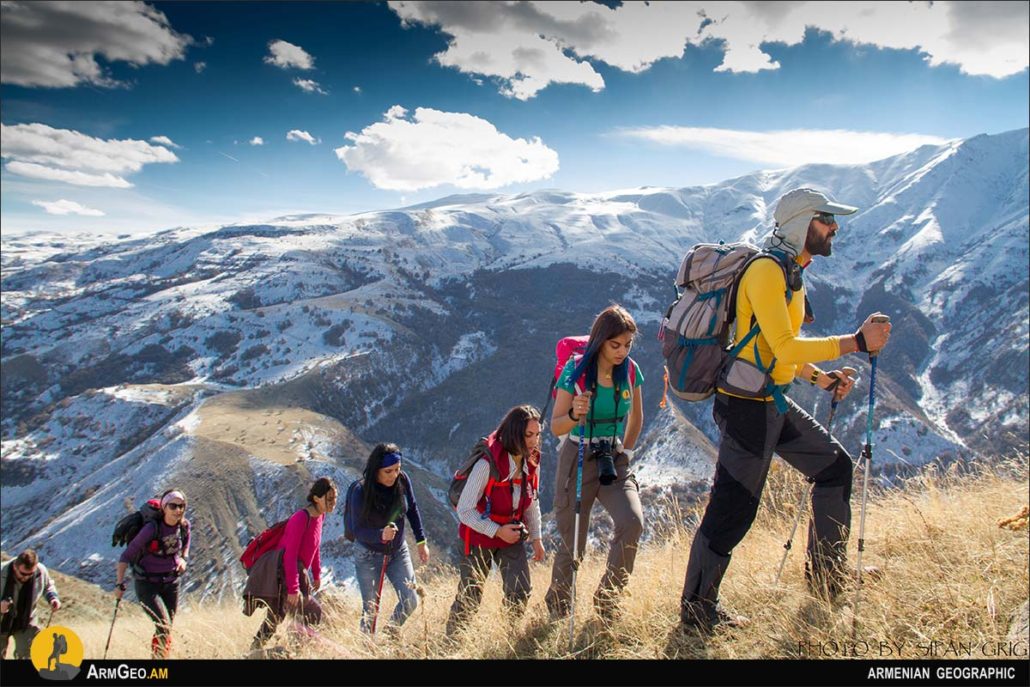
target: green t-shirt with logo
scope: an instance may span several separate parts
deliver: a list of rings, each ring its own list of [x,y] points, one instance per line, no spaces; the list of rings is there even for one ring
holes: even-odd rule
[[[631,411],[633,393],[627,388],[619,390],[618,402],[616,403],[614,387],[604,387],[599,382],[587,418],[585,429],[587,437],[622,437],[625,427],[625,421]],[[575,396],[577,393],[572,375],[576,365],[575,357],[570,357],[560,375],[557,387],[566,391]],[[643,381],[643,375],[636,363],[630,359],[635,371],[629,375],[634,380],[633,389],[639,388]],[[591,419],[602,420],[591,426]],[[578,427],[571,431],[578,436],[579,431]],[[611,421],[616,418],[621,418],[617,424]]]

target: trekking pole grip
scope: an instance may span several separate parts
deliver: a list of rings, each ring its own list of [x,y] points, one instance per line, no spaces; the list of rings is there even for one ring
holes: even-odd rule
[[[890,317],[886,315],[877,315],[872,317],[871,321],[875,323],[890,323]],[[877,357],[880,351],[878,350],[869,352],[870,361]]]

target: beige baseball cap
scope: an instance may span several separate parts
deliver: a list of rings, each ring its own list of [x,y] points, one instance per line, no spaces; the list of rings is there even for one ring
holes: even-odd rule
[[[810,221],[816,213],[828,213],[838,215],[848,215],[857,211],[857,207],[838,203],[822,192],[809,188],[798,188],[787,192],[779,200],[773,214],[777,226],[766,240],[767,247],[785,246],[799,255],[804,248]]]

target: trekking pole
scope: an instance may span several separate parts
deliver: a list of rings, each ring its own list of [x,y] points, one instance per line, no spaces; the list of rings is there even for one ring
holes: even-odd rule
[[[51,624],[55,611],[53,608],[51,608],[46,625],[44,629],[48,628]]]
[[[862,494],[855,579],[855,599],[852,620],[852,638],[856,636],[858,611],[861,585],[862,561],[862,554],[864,550],[864,534],[869,482],[872,458],[872,436],[875,401],[875,386],[878,356],[878,351],[873,351],[869,353],[871,369],[869,396],[869,404],[867,416],[866,441],[862,453],[862,458],[864,462],[864,470]],[[872,322],[889,322],[889,318],[885,315],[872,318]]]
[[[374,639],[382,592],[386,572],[390,556],[388,550],[384,550],[383,562],[378,582],[374,606],[373,616],[370,628],[370,635]],[[388,526],[394,525],[391,521]]]
[[[796,515],[789,535],[783,546],[784,550],[776,576],[774,584],[779,583],[787,558],[792,547],[792,541],[800,522],[805,502],[810,499],[814,488],[814,482],[811,477],[806,479],[810,485],[801,493],[796,509]],[[833,422],[839,402],[836,397],[836,388],[841,381],[836,378],[826,390],[833,394],[826,426],[827,432],[831,432]],[[841,372],[857,380],[853,375],[858,371],[854,368],[844,367]]]
[[[571,653],[574,643],[574,630],[576,595],[576,581],[579,564],[578,546],[582,488],[582,479],[585,444],[585,428],[586,412],[579,420],[580,439],[578,449],[576,483],[576,497],[574,514],[574,536],[572,556],[572,577],[569,634],[569,649]]]
[[[108,636],[103,657],[106,661],[108,651],[110,646],[113,630],[117,616],[119,607],[120,606],[121,598],[116,599],[116,603]]]
[[[423,629],[424,633],[423,637],[424,657],[427,661],[429,657],[429,642],[428,638],[429,634],[428,627],[428,621],[426,617],[425,606],[425,591],[423,586],[419,585],[415,588],[419,598],[421,614],[423,622]]]

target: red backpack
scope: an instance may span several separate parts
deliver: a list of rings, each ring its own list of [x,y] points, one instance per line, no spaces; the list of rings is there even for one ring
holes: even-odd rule
[[[250,540],[239,559],[245,570],[249,571],[257,561],[264,553],[277,548],[285,531],[288,519],[276,523],[263,531]]]
[[[581,356],[585,353],[589,339],[589,335],[581,335],[577,336],[568,336],[559,340],[555,347],[556,362],[549,388],[548,396],[541,412],[541,421],[550,422],[546,413],[551,401],[555,399],[557,394],[556,384],[568,360],[574,356]]]
[[[239,560],[245,569],[249,571],[265,552],[278,549],[286,528],[289,517],[272,525],[254,537],[246,546]],[[306,525],[310,524],[311,516],[305,507],[303,510],[308,517]]]

